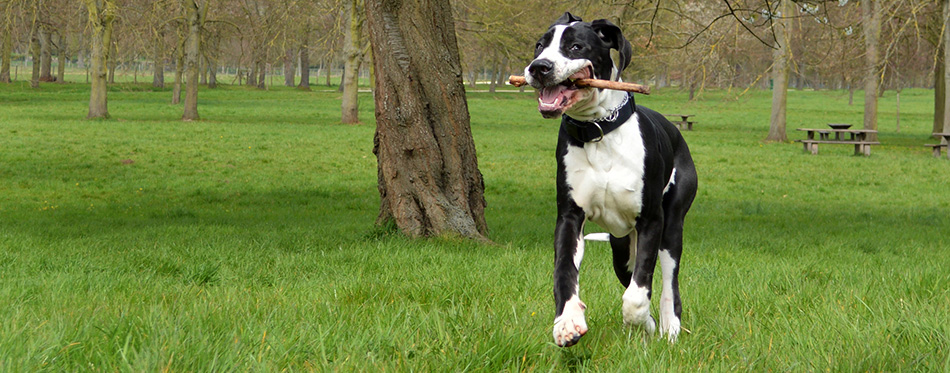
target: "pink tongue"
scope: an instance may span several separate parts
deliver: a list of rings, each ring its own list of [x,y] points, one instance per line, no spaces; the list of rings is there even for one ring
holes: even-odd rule
[[[540,92],[539,109],[556,109],[563,102],[564,98],[563,92],[567,89],[562,85],[557,85],[555,86],[547,87],[543,88]]]

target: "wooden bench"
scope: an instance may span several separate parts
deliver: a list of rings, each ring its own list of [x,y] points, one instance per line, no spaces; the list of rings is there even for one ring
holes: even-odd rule
[[[861,155],[870,156],[870,145],[879,145],[881,142],[871,141],[851,141],[843,140],[845,141],[829,140],[816,140],[806,139],[804,140],[796,140],[797,142],[801,142],[804,146],[804,151],[810,152],[814,155],[818,155],[818,144],[845,144],[854,145],[855,155]]]
[[[950,133],[933,133],[933,136],[941,140],[941,144],[926,144],[926,146],[931,146],[933,150],[934,157],[939,157],[941,148],[948,148],[947,152],[948,159],[950,156],[950,148],[947,147],[947,144],[950,143]]]
[[[941,148],[947,148],[949,144],[926,144],[923,146],[927,146],[932,147],[933,152],[933,156],[939,158],[941,155]],[[948,152],[948,156],[950,156],[950,152]]]
[[[671,122],[676,125],[678,129],[692,131],[693,129],[693,125],[697,121],[690,121],[689,118],[695,116],[694,114],[665,114],[665,116],[670,117],[679,117],[682,119],[678,120],[672,120]]]

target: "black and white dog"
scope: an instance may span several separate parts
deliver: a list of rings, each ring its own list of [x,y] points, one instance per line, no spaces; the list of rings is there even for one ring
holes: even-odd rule
[[[662,268],[662,291],[660,303],[660,333],[673,343],[680,332],[681,305],[677,278],[681,256],[684,219],[697,191],[697,175],[687,145],[678,130],[663,115],[634,103],[634,97],[626,92],[578,87],[573,84],[574,79],[587,78],[620,80],[620,73],[629,64],[632,49],[619,28],[605,19],[588,23],[569,13],[564,13],[537,42],[534,61],[525,69],[526,82],[539,91],[539,110],[545,118],[562,117],[557,148],[557,218],[555,232],[554,298],[556,306],[553,333],[555,343],[560,346],[573,346],[588,330],[584,314],[586,306],[579,298],[579,270],[584,252],[583,226],[586,218],[609,231],[615,273],[626,289],[622,297],[622,312],[624,323],[639,327],[652,336],[656,328],[650,312],[650,300],[654,269],[658,258]]]

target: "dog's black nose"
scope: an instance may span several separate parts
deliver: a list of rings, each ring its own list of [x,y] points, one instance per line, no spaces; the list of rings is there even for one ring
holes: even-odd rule
[[[554,67],[554,63],[552,61],[545,59],[541,59],[533,61],[529,66],[528,70],[531,75],[535,77],[540,77],[546,75],[550,73]]]

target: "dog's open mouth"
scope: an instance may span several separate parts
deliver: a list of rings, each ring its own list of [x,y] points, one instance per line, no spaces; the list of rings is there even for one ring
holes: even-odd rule
[[[585,79],[593,77],[592,67],[589,63],[571,75],[567,79],[556,85],[545,87],[539,90],[539,110],[543,117],[548,118],[553,118],[561,115],[579,99],[575,95],[581,88],[576,86],[574,82],[578,79]]]

